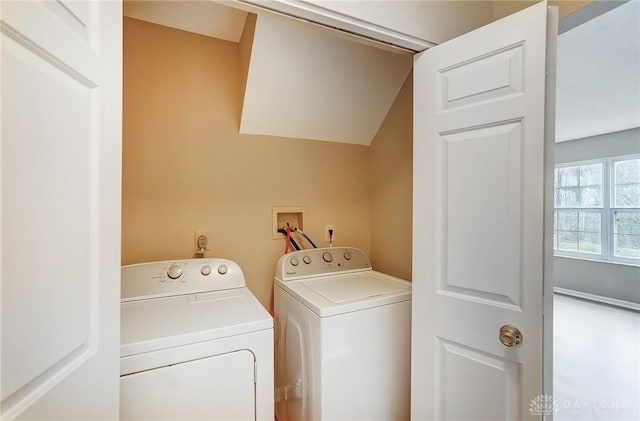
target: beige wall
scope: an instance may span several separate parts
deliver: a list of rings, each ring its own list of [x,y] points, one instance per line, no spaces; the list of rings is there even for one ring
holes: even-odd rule
[[[495,0],[493,3],[493,19],[496,20],[514,13],[536,3],[541,0]],[[551,6],[558,6],[559,10],[559,17],[561,18],[576,11],[578,9],[588,4],[594,0],[549,0],[548,3]]]
[[[323,240],[323,224],[334,224],[336,229],[336,244],[359,247],[370,253],[371,193],[369,147],[325,142],[239,134],[242,74],[238,44],[184,32],[132,19],[124,18],[123,207],[122,264],[168,259],[191,258],[194,251],[194,229],[208,229],[210,236],[210,256],[233,259],[242,266],[250,289],[267,308],[271,306],[273,277],[276,261],[282,253],[284,241],[271,239],[272,206],[307,206],[308,213],[304,229],[321,245],[327,245]]]
[[[410,73],[370,147],[372,192],[371,203],[371,259],[375,269],[407,280],[411,280],[412,262],[411,258],[412,248],[412,193],[413,103],[413,73]]]

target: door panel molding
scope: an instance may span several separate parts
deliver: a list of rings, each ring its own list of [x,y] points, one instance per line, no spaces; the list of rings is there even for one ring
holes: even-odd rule
[[[512,45],[492,51],[443,69],[439,71],[440,83],[443,87],[442,94],[442,111],[499,99],[505,96],[521,94],[523,86],[523,54],[524,42],[519,42]]]
[[[443,207],[442,212],[443,224],[446,228],[443,232],[442,246],[445,253],[440,272],[442,276],[440,283],[441,290],[455,292],[472,300],[476,298],[494,301],[496,305],[508,305],[520,310],[521,305],[522,275],[519,269],[522,263],[522,236],[520,230],[522,212],[521,183],[522,177],[522,123],[519,121],[486,125],[480,128],[460,129],[453,134],[441,135],[443,171],[442,199]],[[507,273],[503,283],[499,283],[500,278],[493,276],[497,272]],[[473,230],[456,231],[455,227],[461,224]],[[478,245],[475,239],[482,239],[482,246]],[[507,231],[501,232],[506,223]],[[492,203],[488,208],[485,203]]]
[[[436,354],[438,371],[437,376],[439,385],[437,399],[436,419],[441,420],[479,419],[499,419],[514,420],[519,418],[522,391],[521,382],[521,364],[505,356],[496,355],[472,348],[441,338],[436,338],[438,350]],[[459,374],[448,375],[448,369],[457,370],[464,369],[464,377]],[[463,399],[468,393],[481,398],[475,402]],[[468,381],[467,376],[471,376],[482,381]],[[504,385],[515,385],[515,387],[504,387]]]
[[[57,68],[82,84],[89,88],[96,88],[96,83],[89,79],[61,60],[50,52],[43,48],[21,33],[2,21],[0,24],[0,33],[1,33],[14,41],[25,49]]]
[[[2,195],[6,203],[2,217],[4,243],[13,246],[4,250],[3,281],[3,311],[12,316],[12,322],[3,326],[2,379],[2,400],[3,416],[9,417],[27,407],[90,358],[97,350],[99,311],[97,296],[99,287],[99,237],[93,227],[98,225],[99,207],[99,182],[96,162],[99,145],[99,111],[94,84],[31,43],[19,43],[2,33],[3,97],[3,137],[7,136],[11,141],[3,141],[3,179],[20,181],[4,183]],[[31,248],[42,250],[36,256],[31,254]],[[31,124],[36,111],[39,124]],[[31,264],[35,257],[40,261],[38,265]],[[63,246],[67,241],[78,246]]]

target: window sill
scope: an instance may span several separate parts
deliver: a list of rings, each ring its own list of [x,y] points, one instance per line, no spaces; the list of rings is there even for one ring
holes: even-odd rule
[[[633,267],[637,268],[640,267],[640,263],[621,262],[617,261],[605,260],[601,259],[589,258],[576,256],[572,256],[557,254],[554,253],[554,258],[570,259],[575,260],[579,260],[598,263],[609,264],[624,266]]]

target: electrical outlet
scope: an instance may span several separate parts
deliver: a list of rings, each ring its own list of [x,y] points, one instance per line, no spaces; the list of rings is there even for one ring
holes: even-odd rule
[[[202,235],[203,236],[207,239],[207,244],[209,239],[209,234],[208,230],[204,229],[196,229],[194,232],[194,245],[196,252],[201,250],[201,243],[199,243],[199,239]],[[207,247],[205,244],[205,248]]]
[[[324,234],[325,232],[324,238],[325,236],[325,241],[327,242],[331,241],[329,233],[329,230],[333,230],[333,240],[335,243],[335,230],[334,225],[325,225]]]

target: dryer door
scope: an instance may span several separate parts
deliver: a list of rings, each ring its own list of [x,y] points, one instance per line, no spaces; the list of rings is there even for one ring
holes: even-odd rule
[[[196,419],[223,420],[255,420],[254,356],[249,350],[241,350],[127,375],[121,377],[120,420],[192,420]]]

